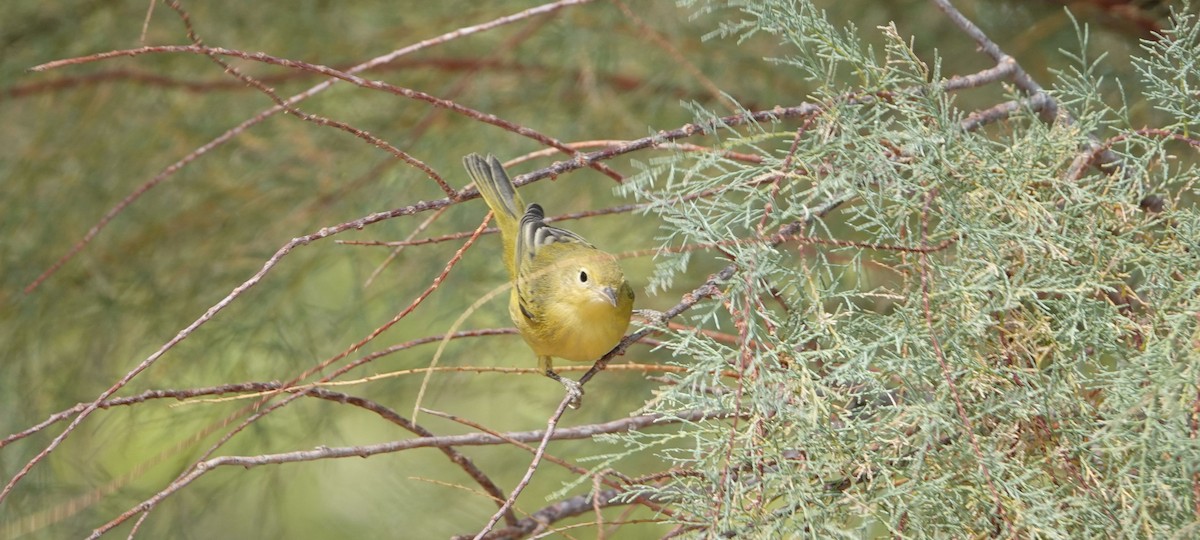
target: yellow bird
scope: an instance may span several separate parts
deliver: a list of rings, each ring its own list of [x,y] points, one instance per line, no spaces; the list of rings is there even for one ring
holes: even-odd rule
[[[552,357],[579,362],[593,362],[611,350],[624,335],[629,325],[635,295],[614,256],[598,249],[575,233],[545,224],[543,208],[534,202],[521,212],[523,202],[499,160],[493,156],[471,154],[464,157],[464,165],[484,200],[492,210],[502,236],[505,264],[514,283],[509,304],[510,316],[524,339],[538,357],[539,366],[548,377],[561,383],[570,395],[572,408],[578,407],[583,391],[576,381],[564,378],[553,371]]]

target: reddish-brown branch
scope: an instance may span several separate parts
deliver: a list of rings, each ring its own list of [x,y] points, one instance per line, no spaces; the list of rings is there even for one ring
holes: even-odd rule
[[[208,459],[199,463],[160,491],[127,511],[122,515],[131,516],[149,510],[163,500],[211,471],[224,467],[237,467],[248,468],[276,464],[305,462],[325,459],[360,458],[420,448],[499,445],[508,443],[503,439],[486,434],[474,433],[462,435],[414,438],[370,445],[343,447],[320,447],[310,450],[251,456],[224,456]],[[728,418],[733,413],[695,410],[684,414],[668,416],[658,415],[645,415],[625,418],[609,422],[558,429],[549,438],[553,440],[570,440],[591,438],[599,434],[620,433],[643,429],[651,426],[714,419]],[[546,430],[507,433],[505,437],[525,442],[540,441],[546,438]],[[121,522],[114,520],[93,531],[88,538],[94,539],[104,534]]]
[[[190,163],[224,144],[251,127],[282,111],[281,107],[276,105],[235,126],[177,161],[137,188],[102,216],[69,250],[24,289],[29,294],[82,250],[118,215],[145,193],[170,177]],[[344,71],[331,70],[361,81],[354,74],[387,64],[400,57],[468,35],[488,30],[520,20],[552,12],[573,5],[586,3],[592,0],[559,0],[484,23],[465,27],[422,41],[361,63]],[[95,61],[117,56],[124,56],[125,50],[79,58],[68,59],[35,66],[32,70],[43,70],[65,65]],[[339,78],[333,77],[285,100],[286,105],[293,105],[323,91],[333,85]],[[201,54],[218,54],[215,49],[207,49],[184,45],[179,51]],[[141,54],[152,52],[168,52],[172,47],[145,47],[137,50]],[[521,135],[531,136],[536,133],[524,128]],[[0,501],[8,493],[0,490]],[[486,117],[499,121],[494,115]]]
[[[636,36],[648,40],[654,45],[665,52],[673,60],[676,65],[684,70],[702,86],[710,95],[713,100],[721,103],[731,111],[737,111],[742,108],[722,91],[719,86],[708,77],[675,46],[655,30],[620,0],[612,0],[621,12],[623,16],[637,27]]]
[[[442,271],[425,291],[420,295],[404,310],[359,342],[337,355],[308,370],[283,386],[289,387],[358,349],[398,322],[414,310],[436,289],[461,258],[467,248],[471,246],[486,222],[484,222],[476,232],[476,236],[469,239],[450,260]],[[260,418],[300,397],[300,393],[285,397],[281,400],[266,407],[259,408],[275,394],[271,394],[233,414],[218,425],[225,425],[230,421],[251,411],[257,411],[230,431],[210,447],[200,459],[206,459],[235,435]],[[81,420],[85,414],[95,410],[95,401],[55,440],[63,439]],[[352,362],[349,367],[344,367],[320,379],[321,382],[332,380],[357,364]],[[107,530],[118,525],[129,518],[133,514],[125,514],[105,525]],[[132,372],[122,379],[121,385],[126,384],[136,373]],[[31,460],[22,471],[26,474],[36,461]],[[100,400],[105,399],[121,386],[114,386],[107,395],[103,395]],[[193,471],[189,468],[180,475],[185,476]],[[144,369],[150,365],[144,362],[139,368]],[[154,506],[150,505],[139,511],[147,511]],[[181,332],[177,339],[181,340],[185,335]],[[48,454],[49,448],[42,453]],[[193,322],[194,327],[199,325]],[[259,273],[265,273],[265,269]],[[159,350],[165,352],[165,348]],[[15,483],[16,478],[10,485]]]
[[[1137,135],[1149,138],[1156,138],[1173,140],[1185,143],[1196,150],[1200,150],[1200,140],[1190,136],[1169,130],[1152,128],[1142,128],[1119,134],[1104,141],[1092,148],[1087,149],[1082,162],[1083,166],[1074,172],[1072,179],[1077,179],[1079,174],[1098,160],[1103,152],[1111,151],[1112,147]]]
[[[570,393],[564,396],[555,412],[550,417],[547,422],[547,427],[542,438],[524,475],[501,506],[479,533],[473,539],[479,540],[491,530],[506,512],[510,511],[519,496],[529,484],[538,467],[557,426],[558,421],[574,398]]]
[[[333,127],[347,132],[372,144],[390,153],[397,158],[419,170],[434,181],[447,196],[453,198],[457,192],[444,181],[439,174],[425,163],[385,141],[366,132],[343,122],[304,112],[286,102],[270,87],[258,80],[245,74],[225,61],[218,54],[206,53],[205,55],[229,74],[267,96],[286,113],[317,125]],[[203,41],[198,37],[192,24],[190,16],[183,8],[178,0],[166,0],[167,5],[177,13],[183,22],[188,37],[196,47],[204,47]]]
[[[199,45],[185,46],[151,46],[110,52],[46,63],[30,69],[37,71],[51,69],[67,65],[105,60],[110,58],[167,53],[185,53],[209,56],[225,56],[307,71],[350,83],[363,88],[382,91],[410,99],[421,101],[503,129],[558,149],[570,156],[577,153],[562,142],[527,127],[428,93],[375,80],[368,80],[349,72],[345,72],[326,66],[271,56],[261,52],[251,53],[239,50]],[[598,170],[619,182],[623,180],[622,176],[598,162],[593,161],[583,164]],[[287,110],[283,107],[292,105],[297,101],[294,96],[276,105],[271,111]]]
[[[608,489],[585,495],[578,495],[549,505],[522,519],[516,524],[475,537],[484,540],[497,540],[519,538],[541,531],[553,523],[591,511],[595,511],[599,508],[629,504],[634,501],[617,501],[618,496],[625,492],[621,489]],[[471,535],[452,536],[452,538],[458,540],[472,539]]]
[[[1016,531],[992,478],[969,415],[962,400],[950,368],[941,347],[934,324],[934,317],[930,301],[931,291],[931,282],[928,252],[922,251],[919,255],[919,261],[922,307],[930,342],[941,370],[942,376],[953,399],[959,417],[977,460],[978,467],[981,471],[999,517],[1005,524],[1010,537],[1016,535]],[[926,194],[920,222],[920,235],[922,245],[927,241],[929,220],[931,212],[930,207],[934,197],[934,190],[930,190]]]
[[[14,85],[0,91],[0,98],[16,99],[101,83],[117,81],[171,89],[200,94],[222,91],[236,92],[249,90],[244,84],[223,78],[208,80],[188,80],[135,69],[113,68],[76,76],[64,76],[43,81]],[[508,72],[527,78],[536,76],[551,77],[566,80],[580,78],[580,71],[562,71],[543,66],[489,58],[428,57],[424,58],[402,58],[372,69],[372,73],[382,73],[423,68],[445,72],[461,72],[474,73],[486,70]],[[648,86],[649,82],[627,75],[608,73],[595,75],[598,79],[616,90],[624,92]],[[302,71],[289,71],[281,73],[265,74],[255,78],[271,86],[312,78],[318,74]],[[695,97],[687,89],[667,86],[651,86],[660,93],[684,98]],[[354,65],[334,64],[334,68],[343,71],[350,71]]]
[[[99,409],[133,405],[157,399],[172,399],[183,400],[203,396],[210,396],[234,393],[250,393],[280,391],[295,392],[310,387],[285,387],[279,383],[250,382],[180,390],[149,390],[133,396],[108,399],[98,404]],[[90,402],[81,402],[72,407],[52,414],[46,419],[33,426],[10,435],[0,441],[0,448],[44,430],[48,426],[61,422],[81,412],[89,406]],[[439,342],[447,338],[439,335],[421,338],[389,347],[366,356],[356,361],[355,365],[360,365],[382,356],[424,344]],[[516,328],[499,328],[464,331],[451,335],[450,339],[512,334],[516,334]],[[494,367],[474,368],[466,366],[454,368],[443,368],[447,370],[510,371],[521,372],[521,368],[498,368]],[[571,367],[581,371],[586,366],[563,366],[562,371],[569,371]],[[541,373],[541,371],[530,367],[530,373]]]

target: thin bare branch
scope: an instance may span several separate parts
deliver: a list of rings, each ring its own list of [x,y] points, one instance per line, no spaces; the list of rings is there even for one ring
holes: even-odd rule
[[[89,244],[113,219],[145,193],[170,177],[190,163],[224,144],[251,127],[284,110],[276,105],[235,126],[177,161],[137,188],[102,216],[73,247],[25,288],[25,293],[30,293]],[[385,65],[403,56],[469,35],[485,31],[521,20],[555,11],[569,6],[587,3],[592,0],[559,0],[476,25],[468,26],[404,47],[374,58],[345,70],[344,74],[351,75]],[[288,105],[293,105],[327,89],[340,79],[330,78],[283,101]],[[31,69],[36,70],[49,69],[58,65],[52,62]],[[61,61],[63,65],[91,60],[72,59]],[[5,491],[0,493],[0,501],[7,495]]]
[[[479,540],[489,532],[506,512],[510,510],[519,496],[529,484],[540,463],[549,442],[553,436],[558,421],[573,399],[573,395],[567,394],[563,398],[555,412],[551,415],[547,422],[547,428],[524,475],[496,513],[490,519],[480,532],[473,539]]]
[[[535,534],[550,525],[564,519],[577,516],[596,509],[632,503],[632,501],[617,501],[618,496],[622,494],[624,490],[614,489],[606,489],[601,491],[572,497],[551,504],[520,520],[516,524],[475,537],[484,540],[496,540],[521,538],[531,534]],[[471,534],[451,537],[457,540],[471,539]]]
[[[251,456],[224,456],[207,459],[154,495],[126,511],[124,515],[135,515],[154,507],[163,500],[211,471],[224,467],[237,467],[248,468],[260,466],[313,461],[327,459],[360,458],[421,448],[498,445],[507,443],[506,438],[524,442],[541,441],[546,438],[546,430],[507,433],[504,438],[479,433],[451,436],[423,437],[370,445],[343,447],[320,447],[310,450]],[[729,418],[733,414],[725,411],[706,411],[697,410],[673,416],[657,415],[644,415],[626,418],[603,423],[585,425],[555,430],[548,440],[571,440],[591,438],[601,434],[626,432],[643,429],[655,425],[666,425],[684,422]],[[120,523],[111,522],[93,531],[89,538],[98,538]]]
[[[931,282],[928,252],[919,252],[919,262],[922,306],[930,342],[940,367],[941,373],[954,401],[959,418],[963,425],[963,430],[970,442],[977,461],[977,466],[981,471],[999,517],[1004,523],[1010,537],[1015,537],[1017,533],[992,478],[969,415],[965,407],[941,346],[934,324],[934,317],[930,302]],[[930,206],[934,197],[934,189],[926,192],[923,210],[921,215],[920,236],[922,244],[927,241],[929,220],[931,212]]]
[[[977,26],[953,6],[949,0],[931,0],[955,25],[977,43],[980,49],[1000,66],[1005,66],[1009,76],[1016,86],[1034,100],[1032,109],[1038,111],[1043,121],[1049,123],[1060,121],[1067,125],[1075,125],[1075,120],[1067,110],[1060,110],[1057,102],[1021,67],[1017,61],[1006,53]],[[1103,148],[1094,136],[1089,135],[1087,143],[1068,169],[1064,177],[1068,179],[1077,179],[1082,175],[1083,170],[1094,164],[1104,167],[1117,167],[1121,161],[1120,157],[1110,150]]]

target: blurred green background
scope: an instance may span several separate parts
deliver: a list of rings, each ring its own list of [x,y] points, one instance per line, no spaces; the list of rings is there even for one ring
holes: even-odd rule
[[[115,205],[173,163],[272,104],[201,55],[151,54],[33,73],[27,68],[52,60],[138,46],[148,3],[99,1],[21,2],[8,3],[0,23],[0,202],[0,436],[15,433],[83,400],[88,402],[249,277],[287,240],[366,215],[444,196],[424,175],[347,133],[277,114],[184,166],[124,210],[82,251],[32,293],[22,292]],[[693,120],[682,102],[694,102],[721,115],[733,112],[714,87],[751,110],[805,102],[806,84],[787,69],[762,58],[789,54],[769,39],[705,39],[732,10],[710,14],[664,2],[628,2],[635,21],[617,3],[596,1],[444,43],[364,75],[465,104],[565,141],[632,139]],[[443,537],[477,531],[496,506],[437,451],[420,450],[382,456],[216,471],[164,501],[140,529],[146,538],[322,538]],[[407,248],[367,287],[367,278],[388,256],[389,248],[342,245],[327,239],[297,249],[257,285],[117,394],[291,378],[362,339],[411,302],[443,268],[462,241]],[[184,404],[164,400],[97,412],[0,505],[0,538],[78,538],[157,491],[229,429],[223,422],[247,401]],[[528,2],[304,2],[283,4],[222,2],[184,3],[201,38],[212,45],[344,68],[424,39],[531,7]],[[340,83],[298,107],[367,130],[429,164],[457,188],[467,183],[459,162],[468,151],[492,152],[507,160],[541,148],[536,142],[418,101]],[[222,449],[221,454],[257,454],[388,441],[412,436],[360,409],[304,398],[254,424]],[[464,416],[501,431],[540,429],[560,398],[560,387],[538,376],[458,373],[434,375],[424,405]],[[1071,21],[1056,2],[955,2],[1045,85],[1078,42]],[[944,55],[943,74],[969,73],[990,63],[926,1],[821,1],[834,21],[853,22],[865,40],[878,41],[876,26],[892,21],[932,60],[935,48]],[[467,306],[505,281],[495,235],[479,240],[422,307],[351,357],[420,337],[444,333]],[[612,371],[590,384],[585,407],[566,416],[565,426],[622,418],[653,396],[654,383],[638,372]],[[526,200],[541,202],[552,215],[626,204],[612,193],[612,180],[590,169],[527,187]],[[1078,2],[1072,9],[1091,29],[1091,53],[1107,52],[1108,75],[1135,85],[1126,57],[1146,33],[1141,22]],[[621,214],[565,224],[614,253],[656,247],[656,223],[648,217]],[[451,341],[440,365],[533,366],[533,356],[516,335]],[[509,446],[464,449],[506,491],[522,476],[530,456]],[[406,375],[339,389],[409,413],[421,378]],[[231,63],[288,97],[320,81],[310,74],[234,59]],[[5,481],[60,432],[62,423],[0,449],[0,470]],[[654,261],[637,257],[624,262],[643,308],[665,309],[696,284],[692,280],[654,297],[641,290]],[[417,238],[473,230],[486,210],[480,201],[453,206]],[[157,4],[147,27],[145,44],[187,44],[184,27],[173,10]],[[401,240],[413,232],[428,214],[390,220],[334,238],[346,240]],[[573,474],[546,464],[517,506],[532,513]],[[436,344],[381,358],[347,377],[427,366]],[[503,294],[470,315],[463,329],[510,326]],[[553,443],[549,452],[573,461],[615,449],[594,441]],[[963,108],[995,103],[1002,91],[993,87],[959,95]],[[658,537],[670,529],[662,524],[622,527],[620,538]],[[619,464],[627,475],[660,470],[664,464],[649,456]],[[626,175],[661,153],[645,152],[608,163]],[[425,415],[420,421],[437,434],[464,433],[467,428]],[[652,363],[666,358],[637,345],[621,361]],[[691,270],[699,280],[719,265],[713,254],[703,254]],[[516,175],[563,158],[561,154],[513,167]],[[594,537],[593,528],[579,528],[576,537]],[[641,509],[625,519],[654,517]]]

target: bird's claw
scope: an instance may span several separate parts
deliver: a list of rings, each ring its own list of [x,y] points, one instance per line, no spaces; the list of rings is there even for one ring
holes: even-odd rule
[[[578,382],[567,378],[560,378],[559,381],[564,387],[569,398],[568,405],[571,409],[577,409],[580,407],[583,395],[583,388]]]

